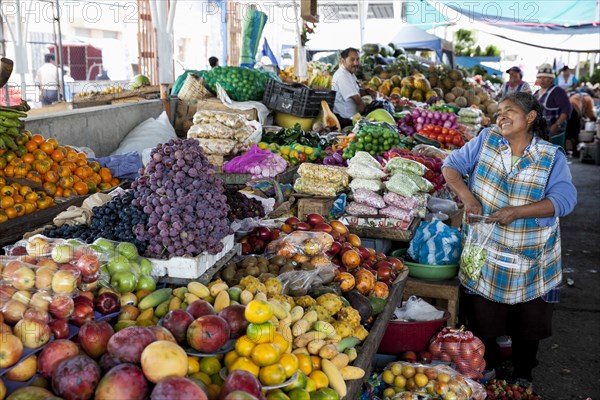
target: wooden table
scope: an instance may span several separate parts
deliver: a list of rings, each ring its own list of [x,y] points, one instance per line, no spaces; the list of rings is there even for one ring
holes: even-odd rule
[[[382,338],[393,313],[402,300],[403,293],[408,276],[407,268],[397,279],[392,286],[388,300],[381,314],[378,315],[365,340],[360,348],[357,348],[358,356],[351,365],[362,368],[366,373],[363,379],[347,381],[347,394],[344,399],[351,400],[359,399],[362,388],[362,384],[369,378],[374,358]]]
[[[460,284],[459,279],[456,277],[450,280],[440,281],[429,281],[413,278],[408,278],[405,287],[403,295],[404,299],[406,299],[412,295],[415,295],[423,298],[436,299],[442,299],[447,301],[447,305],[450,316],[447,323],[448,327],[454,327],[457,321],[459,306]]]

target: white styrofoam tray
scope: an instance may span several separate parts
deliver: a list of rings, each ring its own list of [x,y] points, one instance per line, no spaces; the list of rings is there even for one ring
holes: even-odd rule
[[[177,278],[195,279],[199,277],[229,252],[234,246],[234,234],[222,238],[223,247],[222,251],[217,254],[213,255],[205,253],[195,257],[174,257],[167,260],[155,259],[150,259],[153,267],[152,272],[152,276],[157,277],[162,277],[167,276]]]

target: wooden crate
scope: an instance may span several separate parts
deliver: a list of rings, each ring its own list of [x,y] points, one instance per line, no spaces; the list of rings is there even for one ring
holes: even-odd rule
[[[335,198],[331,197],[303,197],[298,199],[298,218],[303,221],[307,215],[315,213],[315,214],[319,214],[324,216],[328,215],[335,200]]]
[[[157,84],[153,86],[147,86],[133,90],[126,90],[120,93],[104,94],[100,94],[82,97],[76,95],[73,99],[73,108],[80,108],[104,105],[115,104],[114,102],[121,100],[122,103],[124,99],[133,98],[137,98],[137,101],[145,100],[151,98],[156,98],[160,92],[160,88]]]
[[[390,289],[390,293],[387,299],[387,302],[381,314],[376,317],[375,321],[369,331],[369,334],[358,350],[358,356],[351,365],[362,368],[365,372],[365,376],[361,379],[353,380],[347,382],[347,394],[344,399],[359,399],[362,389],[362,385],[369,377],[372,368],[373,362],[381,341],[394,311],[401,302],[406,282],[408,278],[408,269],[405,269],[398,277]]]

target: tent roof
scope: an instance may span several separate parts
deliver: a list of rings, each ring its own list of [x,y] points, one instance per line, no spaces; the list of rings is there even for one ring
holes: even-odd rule
[[[389,41],[396,46],[405,48],[406,49],[430,49],[435,51],[441,60],[442,57],[442,49],[453,49],[450,43],[434,35],[428,33],[423,30],[411,25],[406,25],[398,30],[395,36]]]

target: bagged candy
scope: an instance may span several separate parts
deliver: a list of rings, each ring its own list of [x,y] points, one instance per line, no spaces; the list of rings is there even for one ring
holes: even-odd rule
[[[355,215],[377,215],[378,213],[377,209],[373,207],[355,202],[350,202],[348,206],[346,207],[346,211],[348,214]]]
[[[370,190],[361,188],[354,191],[354,200],[359,203],[367,205],[371,207],[377,208],[381,208],[385,207],[385,202],[383,198],[378,194]]]

